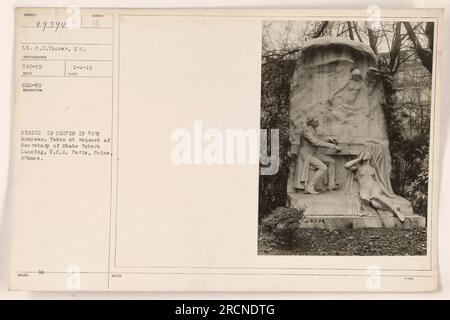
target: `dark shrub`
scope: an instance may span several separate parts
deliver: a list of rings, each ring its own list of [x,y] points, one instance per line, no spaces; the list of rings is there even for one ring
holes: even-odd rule
[[[282,207],[279,207],[274,210],[266,217],[262,221],[261,227],[264,232],[272,236],[274,241],[278,244],[288,246],[292,245],[298,235],[299,222],[303,215],[304,209],[302,208],[299,209]]]

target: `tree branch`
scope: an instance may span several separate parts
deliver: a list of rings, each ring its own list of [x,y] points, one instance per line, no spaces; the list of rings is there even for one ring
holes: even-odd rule
[[[353,22],[353,25],[355,33],[357,37],[360,42],[364,42],[363,41],[361,37],[357,28],[357,26],[355,22]]]
[[[329,21],[323,21],[319,29],[314,33],[313,38],[317,38],[322,36],[322,35],[329,23]]]
[[[399,58],[401,45],[401,33],[400,35],[401,29],[401,23],[396,23],[395,28],[394,36],[393,37],[390,55],[389,69],[393,72],[396,66],[399,62],[396,61],[400,59]]]

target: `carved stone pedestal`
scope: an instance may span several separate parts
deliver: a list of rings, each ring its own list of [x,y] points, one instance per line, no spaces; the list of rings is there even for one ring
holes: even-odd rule
[[[426,218],[413,213],[410,202],[405,199],[398,197],[397,201],[401,209],[405,214],[405,221],[402,222],[390,212],[387,211],[375,210],[369,207],[362,207],[357,198],[346,195],[341,191],[335,191],[331,192],[325,192],[317,196],[300,193],[294,193],[288,194],[288,205],[291,207],[305,207],[304,217],[300,222],[300,228],[314,228],[338,230],[348,229],[371,228],[381,228],[410,229],[418,226],[422,227],[426,227]]]

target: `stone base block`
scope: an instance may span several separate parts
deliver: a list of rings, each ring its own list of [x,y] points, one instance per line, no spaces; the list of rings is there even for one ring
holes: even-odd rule
[[[337,216],[322,216],[318,215],[310,216],[305,216],[300,222],[300,228],[315,228],[333,230],[355,229],[370,228],[379,228],[402,229],[411,229],[415,227],[426,227],[426,220],[424,217],[414,214],[406,217],[404,222],[402,222],[396,217],[390,217],[386,216],[382,217],[347,216],[349,215]]]
[[[303,213],[307,216],[377,216],[393,216],[392,212],[381,210],[377,211],[368,206],[364,208],[361,205],[357,197],[345,195],[342,190],[339,190],[330,192],[329,191],[321,193],[317,195],[304,194],[304,192],[292,193],[288,194],[288,207],[294,207],[298,205],[304,206],[307,210]],[[413,210],[410,202],[403,198],[396,196],[391,200],[400,208],[400,212],[405,216],[409,216],[413,215]]]

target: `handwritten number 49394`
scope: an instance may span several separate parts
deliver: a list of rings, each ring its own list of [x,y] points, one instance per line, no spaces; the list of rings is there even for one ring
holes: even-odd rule
[[[41,30],[43,32],[47,31],[45,30],[50,30],[54,29],[55,34],[58,30],[63,29],[65,28],[66,24],[66,22],[64,21],[46,21],[48,20],[40,21],[40,20],[36,22],[36,28]]]

